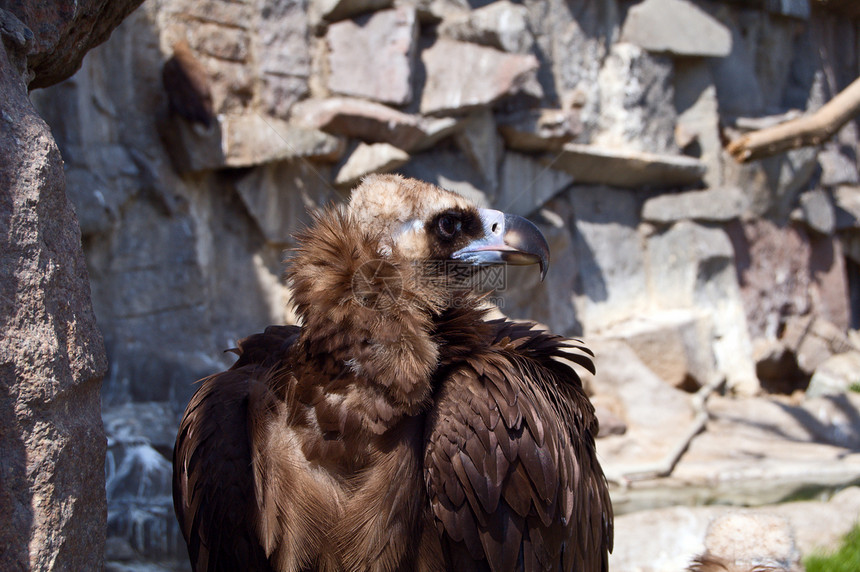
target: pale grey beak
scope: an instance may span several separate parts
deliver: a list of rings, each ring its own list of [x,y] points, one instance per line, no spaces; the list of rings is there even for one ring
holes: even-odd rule
[[[474,264],[498,264],[503,263],[517,265],[539,264],[541,281],[545,277],[549,263],[549,246],[544,236],[534,224],[525,218],[490,209],[478,209],[485,235],[452,254],[453,258]]]

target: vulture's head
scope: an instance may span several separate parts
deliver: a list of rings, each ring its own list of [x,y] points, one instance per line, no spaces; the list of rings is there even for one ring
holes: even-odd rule
[[[467,265],[512,264],[540,264],[541,279],[545,275],[549,260],[549,250],[546,240],[535,225],[522,217],[490,209],[478,208],[462,196],[427,183],[394,175],[375,175],[368,177],[354,190],[348,207],[356,222],[367,233],[379,233],[381,256],[393,254],[411,262],[442,261]]]
[[[339,369],[340,363],[396,394],[392,399],[409,411],[418,411],[430,393],[429,377],[441,357],[437,335],[440,324],[470,323],[469,331],[479,331],[483,322],[482,297],[474,291],[482,274],[463,272],[491,264],[539,264],[544,273],[549,259],[547,241],[535,226],[523,218],[477,207],[461,196],[424,182],[393,175],[367,176],[353,192],[349,205],[330,208],[315,216],[311,225],[297,236],[298,245],[290,261],[288,273],[294,307],[304,326],[301,345],[305,354]]]
[[[494,210],[479,208],[462,196],[427,183],[394,175],[371,175],[354,190],[347,206],[331,209],[318,216],[308,229],[297,236],[299,247],[291,262],[289,272],[297,311],[306,321],[326,307],[325,321],[336,323],[355,315],[353,305],[394,311],[419,308],[436,314],[474,286],[477,281],[464,282],[464,270],[499,264],[538,264],[543,278],[549,262],[549,250],[546,240],[536,226],[524,218]]]

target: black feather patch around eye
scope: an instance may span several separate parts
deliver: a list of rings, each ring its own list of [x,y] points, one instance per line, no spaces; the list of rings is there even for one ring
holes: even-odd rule
[[[428,231],[432,234],[439,238],[441,242],[448,244],[455,242],[462,238],[473,239],[481,236],[483,232],[483,228],[479,217],[476,213],[469,210],[454,210],[452,209],[438,214],[431,220],[428,226]]]

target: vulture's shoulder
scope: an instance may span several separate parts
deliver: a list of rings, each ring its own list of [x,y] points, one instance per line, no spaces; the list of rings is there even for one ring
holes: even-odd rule
[[[592,571],[607,570],[608,553],[612,545],[612,510],[604,478],[593,447],[598,423],[573,363],[593,371],[591,352],[580,343],[536,329],[533,324],[502,320],[486,322],[491,328],[490,344],[461,358],[459,367],[451,367],[440,381],[434,407],[428,418],[425,454],[425,479],[430,500],[452,569],[550,569]]]
[[[231,369],[235,370],[248,366],[256,366],[264,368],[276,368],[283,363],[289,350],[297,339],[301,331],[301,327],[294,325],[273,325],[267,327],[264,332],[249,336],[239,341],[237,348],[231,350],[239,356]]]
[[[298,336],[300,329],[296,326],[270,326],[264,333],[253,335],[240,341],[233,351],[240,356],[230,369],[203,379],[188,405],[180,425],[174,450],[174,473],[173,477],[174,505],[195,570],[271,570],[256,533],[255,495],[249,432],[252,428],[250,410],[265,406],[274,399],[270,381],[283,365],[287,352]]]

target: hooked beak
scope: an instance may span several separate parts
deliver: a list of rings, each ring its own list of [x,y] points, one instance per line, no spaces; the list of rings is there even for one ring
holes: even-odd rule
[[[549,247],[545,238],[537,227],[527,219],[516,215],[506,214],[496,210],[486,209],[478,209],[484,230],[484,236],[452,254],[452,258],[475,264],[495,264],[504,263],[516,265],[525,265],[539,263],[541,281],[545,277],[549,262]]]

